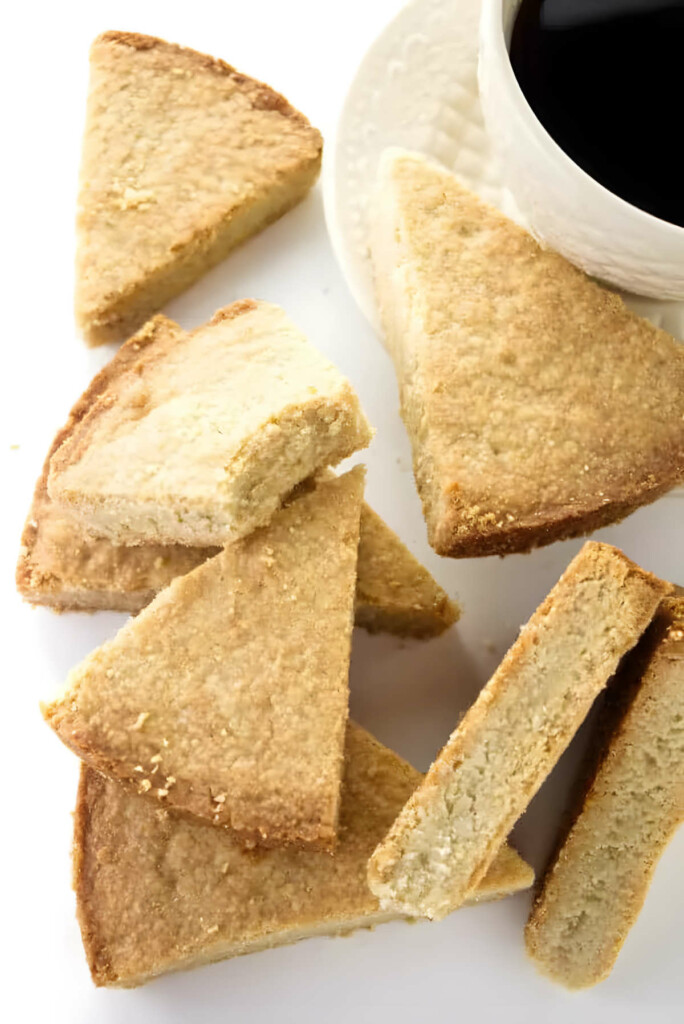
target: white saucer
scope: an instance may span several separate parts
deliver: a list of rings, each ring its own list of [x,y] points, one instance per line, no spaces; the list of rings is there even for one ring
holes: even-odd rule
[[[367,242],[367,211],[379,155],[388,146],[399,146],[423,152],[452,169],[471,188],[505,213],[522,221],[495,162],[484,126],[477,85],[478,29],[481,0],[412,0],[386,27],[364,56],[348,91],[334,137],[327,140],[324,158],[323,181],[326,218],[336,256],[352,293],[367,319],[377,327]],[[625,294],[627,305],[684,341],[684,303],[659,301]]]

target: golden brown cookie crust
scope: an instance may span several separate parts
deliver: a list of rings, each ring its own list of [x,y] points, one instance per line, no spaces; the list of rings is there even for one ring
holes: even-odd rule
[[[152,600],[156,593],[174,577],[189,571],[218,552],[218,548],[199,549],[153,545],[138,549],[118,548],[106,540],[88,536],[74,520],[57,509],[47,493],[47,481],[51,459],[62,445],[66,443],[103,395],[110,391],[119,376],[156,348],[171,345],[186,333],[175,322],[159,314],[119,348],[115,355],[95,377],[72,408],[66,422],[55,436],[36,484],[30,510],[22,534],[16,573],[17,588],[24,598],[34,604],[48,605],[61,611],[101,609],[136,612]]]
[[[512,553],[577,536],[622,519],[639,506],[651,502],[684,480],[684,346],[627,309],[620,298],[595,284],[558,254],[542,248],[528,233],[461,186],[453,175],[415,154],[401,153],[383,159],[372,248],[381,316],[399,380],[402,414],[412,443],[415,476],[432,545],[439,554],[462,557]]]
[[[348,679],[363,473],[359,468],[324,481],[280,511],[268,526],[233,545],[167,587],[144,611],[71,673],[63,692],[43,710],[46,718],[66,745],[99,771],[124,782],[157,803],[233,831],[240,839],[270,845],[293,843],[331,850],[336,838],[344,732],[348,711]]]
[[[347,728],[340,839],[334,856],[290,849],[244,851],[224,832],[194,824],[131,793],[83,766],[74,821],[73,874],[79,923],[92,976],[97,985],[131,987],[167,973],[321,934],[346,934],[359,927],[369,928],[399,915],[382,911],[367,887],[365,873],[367,857],[421,778],[417,771],[352,722]],[[529,867],[510,847],[504,847],[477,893],[477,900],[498,898],[528,888],[534,875]]]
[[[369,443],[373,435],[349,381],[313,347],[279,307],[262,301],[244,300],[218,312],[209,322],[178,336],[164,335],[132,364],[122,367],[52,456],[47,483],[50,498],[81,522],[84,529],[119,545],[182,544],[193,547],[223,546],[267,523],[292,488],[324,466],[335,465]]]
[[[310,189],[319,174],[322,146],[320,134],[277,92],[214,58],[148,36],[108,31],[96,39],[91,47],[90,86],[83,149],[77,232],[76,318],[89,345],[120,340],[131,334],[167,301],[181,292],[241,243],[296,205]]]
[[[241,85],[249,84],[255,91],[251,98],[253,105],[265,110],[273,110],[310,128],[309,121],[280,94],[266,84],[241,73],[224,61],[185,47],[149,35],[111,30],[101,34],[93,43],[93,47],[110,44],[125,46],[139,51],[154,50],[166,59],[170,68],[184,64],[192,69],[199,68],[221,75],[228,76]]]

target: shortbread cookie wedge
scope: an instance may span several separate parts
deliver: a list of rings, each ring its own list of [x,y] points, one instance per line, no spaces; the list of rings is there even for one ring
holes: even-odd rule
[[[322,145],[320,133],[278,93],[218,60],[150,36],[111,31],[96,38],[90,53],[90,84],[83,148],[77,229],[78,238],[75,303],[77,320],[89,344],[124,340],[167,302],[226,256],[232,249],[299,202],[315,182],[320,168]]]
[[[647,573],[610,545],[589,542],[585,545],[525,627],[496,672],[445,745],[422,784],[409,801],[369,862],[369,885],[384,905],[411,914],[439,918],[468,896],[486,872],[500,846],[573,737],[595,699],[615,671],[621,657],[633,647],[650,622],[662,597],[671,591],[670,585]]]
[[[233,830],[241,839],[269,845],[293,843],[331,850],[336,839],[345,728],[348,712],[348,677],[363,474],[361,467],[326,481],[280,510],[269,524],[170,584],[152,603],[70,673],[62,693],[42,711],[63,742],[93,767],[164,806]]]
[[[154,319],[127,343],[138,355],[119,369],[80,421],[75,422],[51,461],[48,483],[49,496],[80,519],[85,528],[118,544],[185,544],[191,546],[224,545],[265,524],[295,485],[323,466],[333,465],[369,443],[372,433],[349,381],[311,346],[278,306],[246,299],[218,311],[210,322],[185,335],[168,329],[168,321]]]
[[[423,565],[419,562],[379,515],[365,504],[362,510],[356,600],[356,623],[372,632],[387,632],[402,636],[425,638],[436,636],[443,632],[459,618],[460,610]]]
[[[72,434],[101,397],[115,385],[118,377],[135,364],[143,353],[151,351],[156,344],[172,343],[186,335],[179,325],[165,316],[158,315],[130,341],[119,348],[110,362],[97,374],[72,408],[65,424],[56,434],[35,487],[32,502],[22,535],[16,574],[17,588],[24,599],[35,605],[45,605],[60,611],[107,610],[138,612],[176,577],[187,573],[221,550],[215,547],[203,549],[184,546],[147,545],[136,547],[117,546],[107,540],[89,535],[74,515],[54,502],[48,494],[47,483],[52,456]]]
[[[367,857],[421,777],[417,771],[353,723],[348,724],[339,842],[333,858],[328,854],[289,849],[245,851],[226,832],[197,825],[151,803],[83,766],[75,816],[74,875],[78,914],[87,959],[95,985],[133,988],[163,974],[318,936],[346,934],[357,928],[370,928],[400,915],[382,910],[366,886]],[[504,847],[477,892],[477,900],[500,898],[529,887],[534,876],[530,867],[509,847]]]
[[[523,551],[615,522],[684,481],[684,346],[627,309],[619,297],[596,284],[559,255],[540,246],[527,232],[463,187],[452,174],[415,154],[389,150],[382,161],[371,245],[381,318],[398,377],[402,414],[412,444],[415,477],[432,545],[440,555],[467,557]]]
[[[653,623],[637,648],[626,658],[612,684],[599,728],[605,732],[601,753],[584,784],[584,794],[565,839],[549,867],[526,928],[526,948],[541,971],[570,989],[585,988],[604,980],[612,970],[624,942],[643,905],[657,863],[684,816],[684,597],[664,601]]]

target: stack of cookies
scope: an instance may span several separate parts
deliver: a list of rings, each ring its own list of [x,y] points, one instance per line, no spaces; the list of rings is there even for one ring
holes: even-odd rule
[[[364,472],[359,466],[338,477],[328,467],[367,444],[372,434],[348,381],[315,351],[277,307],[248,300],[219,311],[209,323],[189,334],[159,315],[124,345],[79,401],[56,442],[38,487],[20,564],[27,595],[66,607],[104,607],[107,594],[126,600],[119,568],[142,556],[147,567],[160,561],[169,575],[156,596],[110,640],[73,671],[58,698],[43,708],[46,719],[84,763],[76,823],[76,882],[81,923],[94,976],[101,983],[132,984],[168,969],[322,932],[336,932],[398,915],[382,911],[365,882],[366,860],[419,779],[415,771],[347,720],[349,659],[355,613],[374,627],[424,635],[445,629],[456,617],[457,609],[378,516],[363,504]],[[511,849],[504,846],[472,898],[498,897],[531,884],[531,871]],[[187,848],[174,885],[160,888],[159,866],[177,845]],[[129,891],[134,874],[136,897],[122,911],[117,894]],[[155,906],[164,936],[148,927]],[[79,567],[67,578],[67,562],[73,554]]]

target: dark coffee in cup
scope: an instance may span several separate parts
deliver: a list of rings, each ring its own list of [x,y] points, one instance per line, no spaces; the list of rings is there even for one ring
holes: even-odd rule
[[[679,149],[684,121],[684,0],[522,0],[514,23],[510,49],[511,65],[528,103],[549,134],[574,161],[601,184],[630,203],[662,219],[684,226],[684,176]]]

